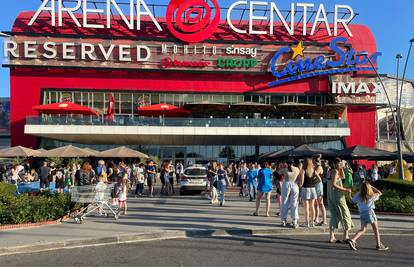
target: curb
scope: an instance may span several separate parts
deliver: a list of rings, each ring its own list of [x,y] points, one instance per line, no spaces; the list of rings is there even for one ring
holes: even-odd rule
[[[193,238],[225,237],[234,236],[256,236],[289,235],[314,235],[327,234],[330,230],[326,228],[314,229],[297,228],[299,229],[281,229],[239,229],[217,230],[213,229],[201,230],[173,231],[161,231],[144,233],[140,233],[124,235],[118,235],[102,237],[82,239],[71,240],[42,243],[37,243],[20,246],[0,248],[0,256],[6,256],[20,254],[32,253],[50,251],[64,249],[69,249],[85,247],[122,244],[172,239]],[[385,230],[380,232],[383,235],[393,235],[397,236],[408,235],[414,235],[414,230],[405,231],[403,230]],[[368,231],[369,235],[374,233]]]
[[[67,220],[69,216],[65,216],[56,220],[42,222],[34,223],[15,224],[11,225],[6,225],[0,226],[0,232],[2,232],[14,230],[20,230],[25,229],[36,228],[53,225],[58,225]]]

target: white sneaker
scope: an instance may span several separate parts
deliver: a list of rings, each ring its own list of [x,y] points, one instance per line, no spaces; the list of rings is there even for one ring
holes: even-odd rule
[[[281,223],[281,227],[286,227],[287,225],[286,221],[282,221]]]

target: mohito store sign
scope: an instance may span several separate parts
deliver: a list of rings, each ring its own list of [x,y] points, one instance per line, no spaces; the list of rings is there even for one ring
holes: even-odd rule
[[[91,28],[98,29],[111,28],[114,13],[118,14],[125,25],[131,30],[136,30],[139,37],[139,31],[143,30],[141,20],[149,20],[161,32],[167,30],[179,40],[190,43],[196,43],[209,39],[219,26],[221,18],[226,18],[226,23],[231,30],[238,34],[263,35],[273,35],[275,23],[282,24],[287,34],[292,35],[299,33],[304,36],[311,36],[323,26],[329,36],[337,36],[340,30],[345,30],[349,37],[353,36],[348,24],[355,18],[355,13],[352,7],[348,5],[334,5],[333,10],[328,10],[324,4],[306,3],[291,3],[287,17],[276,1],[233,1],[228,8],[220,8],[217,0],[170,0],[164,19],[168,29],[161,27],[161,23],[145,0],[132,0],[122,3],[130,8],[122,8],[120,1],[113,0],[99,1],[99,9],[95,4],[94,0],[74,0],[67,3],[63,0],[43,0],[39,8],[29,22],[29,26],[35,24],[41,14],[50,13],[50,24],[54,27],[61,27],[66,23],[73,24],[80,28]],[[240,10],[245,10],[247,14],[247,25],[243,27],[234,22],[240,20]],[[264,21],[269,21],[267,29],[257,29],[257,25]],[[106,18],[99,24],[90,17],[93,15]],[[304,21],[312,24],[311,31],[307,27],[307,23],[300,23]],[[76,17],[77,13],[82,13],[82,18]],[[301,21],[295,20],[301,16]]]

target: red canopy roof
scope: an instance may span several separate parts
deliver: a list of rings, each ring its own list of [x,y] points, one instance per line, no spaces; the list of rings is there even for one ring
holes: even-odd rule
[[[140,116],[161,116],[163,115],[167,117],[185,117],[190,115],[191,113],[192,112],[184,108],[168,104],[155,104],[157,105],[152,105],[148,106],[140,107],[137,109]]]
[[[40,113],[47,114],[61,114],[65,115],[69,114],[86,115],[90,115],[99,116],[98,112],[90,108],[83,106],[70,102],[62,102],[58,103],[55,103],[43,105],[34,106],[33,109],[34,110]]]

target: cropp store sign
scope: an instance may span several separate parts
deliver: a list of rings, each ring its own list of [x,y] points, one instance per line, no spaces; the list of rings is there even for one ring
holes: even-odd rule
[[[348,24],[354,19],[355,13],[350,5],[334,5],[333,10],[328,10],[324,4],[306,3],[291,3],[288,17],[284,14],[276,1],[233,1],[224,13],[216,0],[171,0],[166,11],[165,18],[168,30],[178,39],[190,43],[196,43],[209,39],[216,31],[222,18],[234,33],[240,34],[263,35],[273,35],[275,23],[281,23],[286,31],[290,35],[300,34],[304,36],[312,35],[323,26],[329,36],[337,36],[340,29],[345,31],[351,37],[353,36]],[[141,22],[144,18],[151,21],[160,32],[164,31],[153,10],[144,0],[129,0],[128,14],[120,5],[117,0],[104,0],[100,1],[105,7],[93,7],[93,1],[83,0],[74,0],[67,3],[63,0],[44,0],[28,24],[32,26],[43,12],[49,12],[52,27],[62,27],[64,20],[79,27],[100,29],[111,28],[112,14],[118,14],[125,25],[131,30],[137,30],[137,36],[142,29]],[[246,20],[246,25],[241,26],[235,21],[240,21],[240,12],[248,16],[242,18]],[[104,17],[104,22],[100,24],[90,18],[94,16]],[[262,25],[263,21],[268,21],[266,29],[258,29],[258,25]],[[313,23],[310,31],[305,23],[301,23],[301,21]],[[298,12],[302,17],[300,22],[296,20]],[[316,15],[310,15],[310,11],[316,11]],[[74,14],[82,13],[82,19]]]

